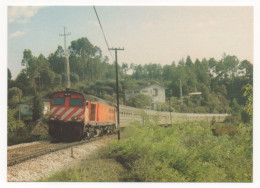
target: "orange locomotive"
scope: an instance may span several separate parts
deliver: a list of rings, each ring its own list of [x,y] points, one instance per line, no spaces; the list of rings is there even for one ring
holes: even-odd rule
[[[49,133],[52,138],[60,140],[79,140],[92,137],[96,135],[98,136],[106,133],[108,134],[114,132],[116,127],[116,112],[115,107],[109,106],[109,105],[99,101],[97,102],[93,102],[93,97],[83,95],[82,93],[74,92],[68,89],[65,91],[61,91],[53,94],[50,99],[50,105],[49,128]]]

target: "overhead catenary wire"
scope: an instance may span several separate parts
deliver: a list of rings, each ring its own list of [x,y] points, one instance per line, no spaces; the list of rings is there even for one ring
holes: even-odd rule
[[[100,20],[98,14],[94,5],[93,6],[94,10],[99,23],[102,33],[106,43],[108,49],[111,56],[114,62],[114,58],[110,50],[109,51],[110,48],[107,41],[103,28]]]

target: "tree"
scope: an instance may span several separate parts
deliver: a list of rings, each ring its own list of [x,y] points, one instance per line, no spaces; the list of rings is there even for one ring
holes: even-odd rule
[[[126,101],[127,105],[128,105],[139,108],[145,108],[149,106],[151,106],[152,100],[150,96],[142,94],[139,94],[139,95],[131,97],[131,98]]]
[[[241,72],[244,72],[244,77],[249,80],[249,83],[252,84],[253,84],[253,66],[249,61],[245,60],[243,60],[240,64],[238,68]]]
[[[245,85],[243,89],[244,89],[244,93],[243,96],[247,97],[247,101],[245,106],[244,109],[252,119],[253,113],[253,86],[250,84],[246,84],[248,85]]]
[[[23,129],[25,128],[25,124],[23,122],[19,121],[16,120],[15,115],[17,111],[13,109],[9,109],[8,107],[8,120],[7,124],[8,122],[7,126],[8,134],[11,132],[14,132],[18,130]]]
[[[23,66],[25,66],[25,72],[29,79],[32,79],[30,78],[34,77],[35,70],[36,70],[38,66],[37,63],[37,58],[33,56],[31,50],[27,49],[25,49],[23,53],[23,58],[21,64]]]
[[[8,67],[8,80],[11,80],[12,76],[11,72]]]
[[[125,77],[128,70],[128,68],[129,68],[127,63],[122,63],[122,68],[125,75]]]
[[[57,50],[53,53],[52,53],[48,56],[48,60],[50,63],[50,68],[57,74],[61,74],[65,72],[65,67],[66,59],[64,55],[64,51],[62,47],[60,46],[58,46]]]
[[[30,95],[32,90],[32,87],[30,83],[30,80],[26,73],[26,69],[22,69],[20,73],[18,75],[15,81],[16,81],[16,86],[20,89],[21,89],[23,94],[26,95]]]
[[[77,74],[82,78],[86,78],[90,80],[94,80],[95,76],[95,74],[99,71],[98,68],[100,66],[96,66],[96,63],[100,64],[101,63],[102,53],[100,48],[91,44],[87,38],[84,37],[72,42],[71,41],[71,46],[69,47],[70,55],[70,59],[69,57],[70,63],[71,71],[76,73]],[[97,60],[97,59],[94,58],[98,58],[98,63]]]
[[[8,88],[16,87],[16,83],[13,79],[12,81],[12,75],[10,70],[9,69],[8,67],[8,78],[7,76],[8,80]]]
[[[8,91],[8,106],[10,106],[12,108],[18,107],[16,106],[21,102],[22,94],[22,90],[16,87],[12,87],[14,88],[10,88]]]
[[[35,92],[35,94],[33,102],[33,106],[32,110],[33,112],[33,118],[32,116],[33,121],[35,121],[39,119],[43,116],[43,103],[39,94],[40,93]]]
[[[191,59],[190,56],[187,56],[186,63],[185,61],[185,66],[189,67],[193,67],[193,64]]]
[[[231,103],[231,108],[235,114],[239,113],[241,108],[236,99],[234,97]]]

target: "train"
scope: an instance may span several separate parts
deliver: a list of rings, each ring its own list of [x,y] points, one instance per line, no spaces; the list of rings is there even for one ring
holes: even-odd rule
[[[160,125],[170,125],[175,122],[192,121],[223,122],[227,116],[231,116],[228,114],[210,114],[188,113],[163,112],[147,109],[142,109],[121,105],[119,110],[120,114],[120,124],[117,126],[117,119],[116,108],[114,104],[99,98],[70,90],[69,88],[64,91],[60,91],[53,94],[50,98],[49,134],[53,139],[62,140],[80,140],[102,135],[115,133],[119,128],[123,128],[131,125],[132,122],[137,121],[144,123],[147,121],[153,121]]]
[[[109,134],[115,132],[116,126],[116,109],[112,106],[101,100],[94,97],[85,95],[81,93],[72,91],[70,89],[66,89],[66,91],[60,91],[53,94],[50,98],[50,104],[49,127],[49,133],[52,138],[58,140],[80,140],[97,136],[104,134]]]

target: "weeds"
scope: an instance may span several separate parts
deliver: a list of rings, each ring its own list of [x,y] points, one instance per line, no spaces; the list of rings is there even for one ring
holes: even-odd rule
[[[121,164],[128,170],[130,175],[125,181],[140,181],[193,182],[252,182],[252,139],[251,132],[244,128],[234,127],[222,125],[218,130],[218,136],[214,135],[208,123],[202,123],[188,122],[190,123],[178,124],[171,127],[165,128],[149,124],[143,125],[139,125],[129,128],[126,132],[122,141],[113,143],[103,152],[103,157],[115,160]]]
[[[137,124],[131,127],[122,132],[120,141],[115,140],[110,143],[108,147],[104,148],[95,156],[86,160],[77,167],[61,172],[46,180],[47,181],[114,181],[137,182],[252,182],[252,125],[248,125],[240,124],[232,135],[227,132],[224,134],[213,135],[211,123],[192,122],[180,123],[166,128],[147,123],[145,125]],[[221,129],[228,129],[222,125]]]

